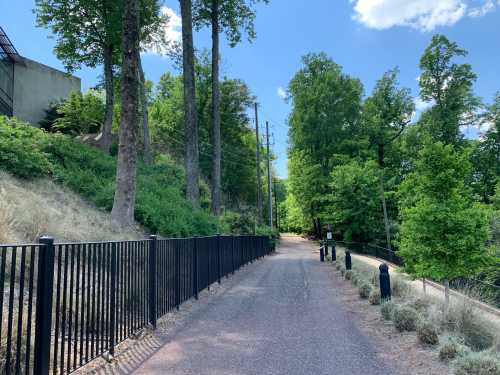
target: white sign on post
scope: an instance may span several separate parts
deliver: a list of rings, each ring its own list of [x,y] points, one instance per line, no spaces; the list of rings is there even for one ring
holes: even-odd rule
[[[327,239],[330,240],[332,239],[332,232],[327,232]]]

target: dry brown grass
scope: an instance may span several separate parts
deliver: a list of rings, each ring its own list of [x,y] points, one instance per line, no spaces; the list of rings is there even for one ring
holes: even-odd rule
[[[58,185],[47,179],[37,180],[32,182],[18,179],[5,172],[0,171],[0,243],[32,242],[42,235],[47,234],[55,237],[57,241],[89,241],[112,240],[128,240],[144,238],[144,231],[138,226],[125,230],[116,227],[111,221],[109,213],[99,210],[68,189]]]

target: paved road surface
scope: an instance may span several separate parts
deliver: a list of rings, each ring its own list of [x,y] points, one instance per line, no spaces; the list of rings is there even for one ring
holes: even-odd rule
[[[265,375],[272,374],[295,375],[309,374],[318,375],[366,375],[393,374],[377,357],[372,342],[360,332],[343,307],[336,299],[336,295],[331,286],[331,265],[320,264],[318,255],[313,253],[311,244],[297,237],[285,237],[277,253],[256,265],[236,284],[219,295],[215,295],[207,306],[188,318],[187,322],[169,337],[164,346],[138,367],[134,374],[156,374]]]

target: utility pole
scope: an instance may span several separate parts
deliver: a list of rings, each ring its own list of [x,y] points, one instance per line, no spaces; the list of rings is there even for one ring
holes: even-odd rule
[[[275,226],[278,232],[279,232],[280,228],[279,217],[279,210],[277,196],[277,190],[278,192],[277,185],[277,181],[275,178],[274,183],[274,196],[275,214]]]
[[[267,148],[267,156],[268,178],[268,185],[269,217],[269,225],[272,230],[273,228],[273,218],[272,185],[271,172],[270,151],[269,124],[267,120],[266,122],[266,126]]]
[[[258,112],[258,104],[254,102],[255,110],[255,115],[256,137],[256,164],[257,186],[257,194],[258,224],[260,225],[262,224],[263,214],[262,191],[261,182],[261,172],[260,143],[259,131]]]

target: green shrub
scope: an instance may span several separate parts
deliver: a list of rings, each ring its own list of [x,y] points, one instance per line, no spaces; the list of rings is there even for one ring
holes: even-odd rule
[[[346,280],[350,280],[352,279],[353,271],[351,270],[346,270],[345,275],[344,273],[344,277]]]
[[[411,294],[411,288],[409,284],[404,280],[400,277],[393,277],[391,280],[391,291],[393,296],[400,297],[405,297]]]
[[[370,304],[373,305],[380,305],[381,301],[381,294],[379,289],[378,288],[374,288],[370,294],[369,299]]]
[[[354,286],[358,286],[358,285],[362,280],[360,276],[357,272],[353,272],[352,276],[351,277],[351,282]]]
[[[340,272],[342,276],[343,278],[346,272],[346,270],[344,266],[342,266],[341,265]]]
[[[490,322],[480,317],[470,301],[464,299],[462,302],[450,308],[446,316],[447,328],[456,332],[459,336],[463,338],[464,343],[473,350],[478,351],[484,350],[492,347],[495,342],[496,337],[495,336],[496,329]]]
[[[475,353],[471,352],[463,356],[460,356],[454,360],[452,364],[455,375],[500,375],[500,359],[492,354],[487,352]]]
[[[68,187],[103,209],[108,210],[112,209],[115,186],[116,159],[96,149],[78,142],[63,134],[51,134],[31,126],[18,120],[0,117],[0,167],[19,177],[28,178],[51,176],[55,181]],[[213,234],[217,232],[218,221],[206,211],[194,209],[184,196],[185,180],[184,170],[168,160],[162,159],[156,165],[148,166],[138,162],[135,219],[152,232],[168,237],[174,237]]]
[[[383,303],[382,304],[381,309],[381,313],[382,317],[386,320],[391,320],[393,316],[393,313],[396,308],[397,307],[395,303],[391,301],[387,301]]]
[[[397,330],[401,332],[406,331],[415,331],[417,326],[418,318],[418,312],[414,309],[408,306],[398,306],[393,312],[393,321]]]
[[[418,297],[412,300],[407,304],[412,307],[420,313],[426,313],[426,312],[430,305],[431,304],[428,298],[422,297]]]
[[[417,326],[417,336],[419,341],[424,344],[431,345],[435,345],[439,344],[439,338],[438,329],[431,323],[427,321],[420,321]]]
[[[454,359],[460,355],[462,355],[467,352],[467,348],[454,337],[449,337],[446,342],[441,345],[439,352],[439,356],[440,360],[446,362],[450,361]]]
[[[4,116],[0,116],[0,167],[21,178],[30,178],[48,175],[52,174],[52,167],[47,154],[43,149],[43,145],[47,138],[47,134],[43,131],[28,125],[14,118],[10,119]]]
[[[362,282],[359,286],[358,288],[359,294],[362,299],[368,299],[372,290],[372,285],[367,282]]]

